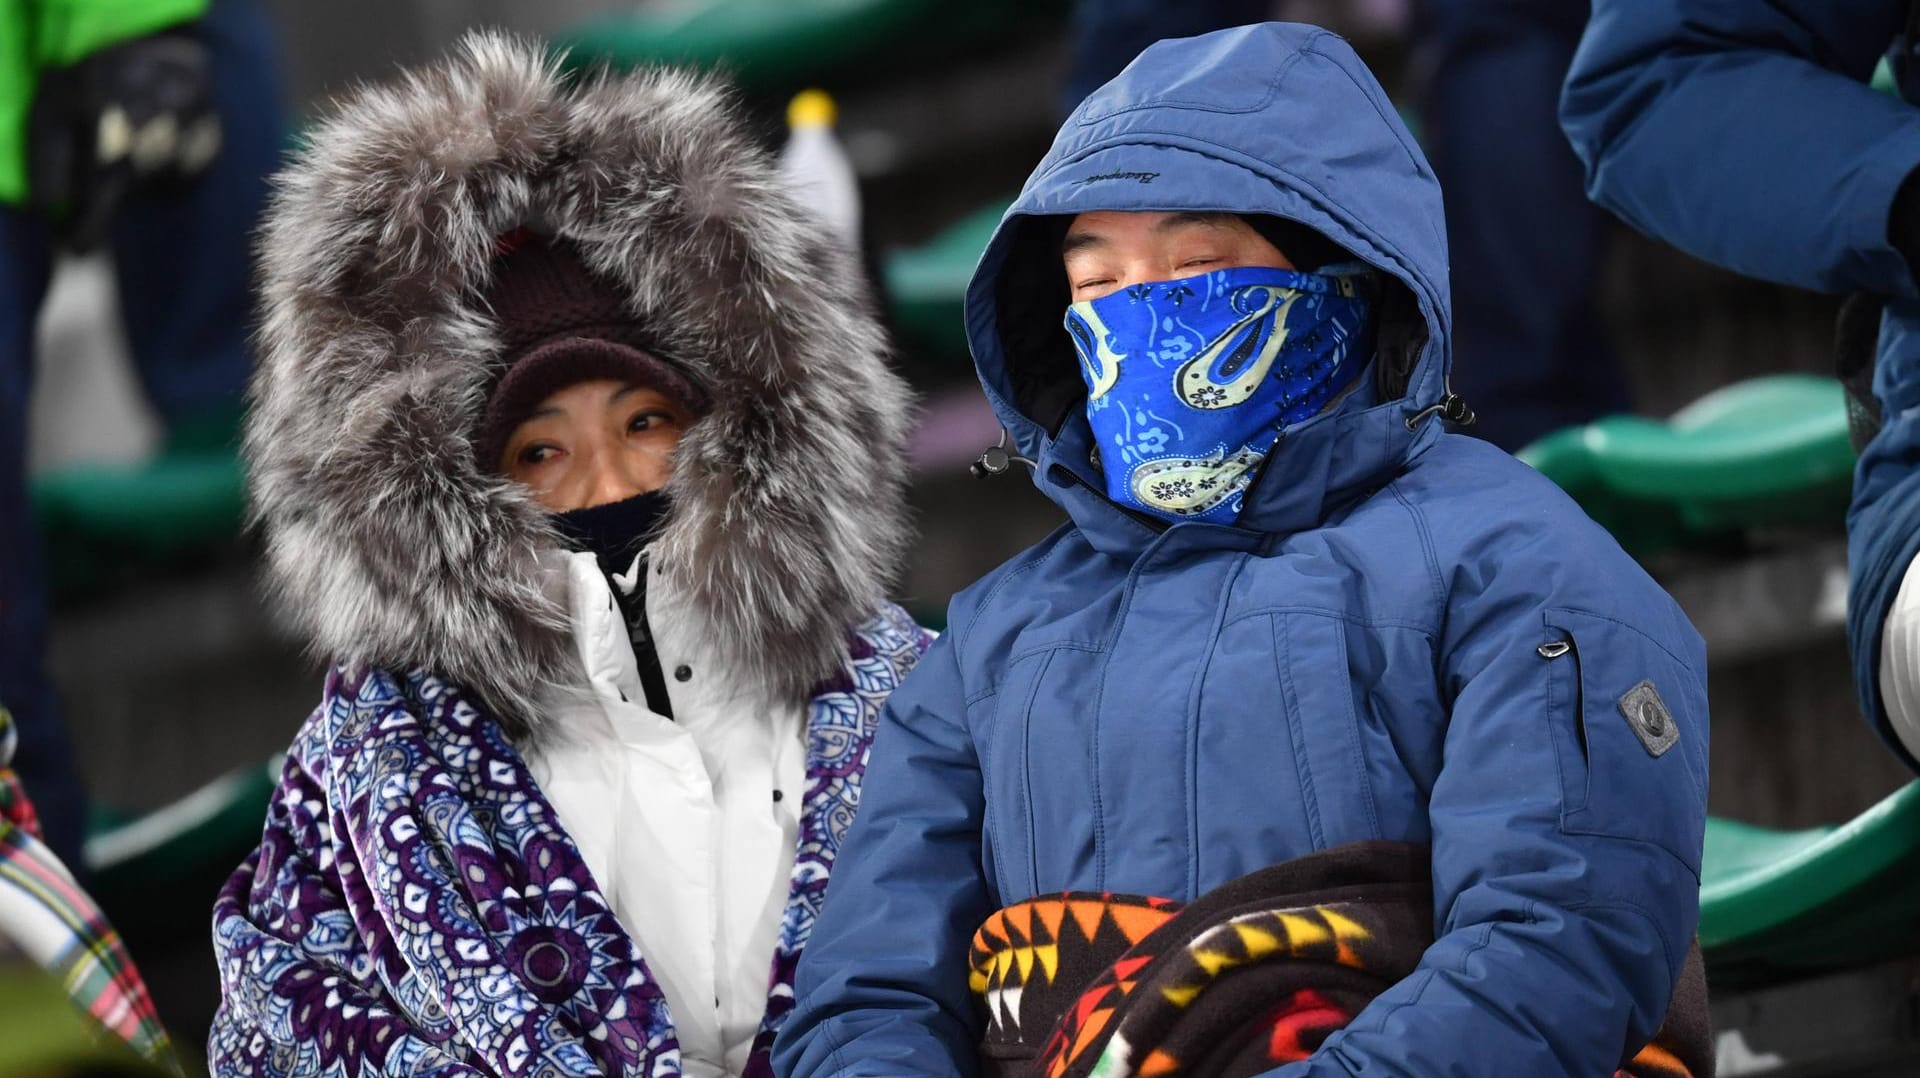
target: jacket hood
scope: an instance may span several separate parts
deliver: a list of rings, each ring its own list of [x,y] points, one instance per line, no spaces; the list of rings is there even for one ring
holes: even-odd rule
[[[753,144],[720,83],[669,69],[568,82],[540,48],[496,33],[470,34],[444,62],[345,97],[280,177],[262,232],[263,321],[246,443],[255,516],[267,539],[268,574],[280,599],[327,660],[433,672],[471,688],[522,733],[535,721],[534,697],[543,687],[577,680],[566,614],[541,585],[550,550],[561,545],[549,517],[522,488],[482,469],[472,456],[488,383],[501,365],[500,327],[482,301],[498,236],[524,224],[572,241],[592,270],[617,283],[668,354],[712,396],[711,410],[682,436],[670,489],[674,510],[654,548],[654,563],[692,605],[707,646],[728,669],[780,693],[804,695],[844,659],[848,629],[882,601],[908,546],[903,504],[910,393],[886,364],[886,346],[854,259],[786,196],[769,156]]]
[[[1154,44],[1074,111],[1008,211],[975,270],[966,301],[967,330],[982,387],[1022,454],[1036,461],[1035,482],[1066,509],[1094,545],[1111,550],[1135,549],[1158,532],[1105,499],[1094,465],[1074,352],[1061,324],[1069,296],[1058,243],[1071,216],[1088,211],[1220,211],[1277,216],[1307,226],[1388,276],[1372,388],[1286,432],[1248,493],[1237,531],[1260,533],[1290,532],[1314,526],[1350,496],[1376,486],[1439,433],[1433,418],[1446,391],[1450,336],[1447,258],[1440,190],[1434,174],[1371,73],[1342,38],[1311,26],[1269,23]]]

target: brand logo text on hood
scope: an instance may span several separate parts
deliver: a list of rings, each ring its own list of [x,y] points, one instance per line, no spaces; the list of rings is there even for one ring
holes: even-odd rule
[[[1141,184],[1149,184],[1161,174],[1157,172],[1135,171],[1116,171],[1090,176],[1077,181],[1078,185],[1082,186],[1098,182],[1120,180],[1133,180]]]

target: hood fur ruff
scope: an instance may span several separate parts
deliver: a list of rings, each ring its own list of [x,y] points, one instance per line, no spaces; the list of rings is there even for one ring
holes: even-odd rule
[[[566,83],[542,49],[497,33],[476,33],[443,62],[346,97],[281,176],[263,230],[263,325],[246,442],[255,515],[267,538],[270,583],[325,660],[431,670],[477,692],[515,732],[531,731],[540,689],[579,681],[565,612],[542,588],[542,552],[560,545],[545,514],[520,487],[480,469],[472,457],[488,376],[500,363],[496,324],[482,302],[497,235],[532,221],[576,243],[590,267],[622,285],[661,346],[707,387],[714,404],[677,448],[672,517],[654,546],[656,563],[693,605],[708,647],[732,674],[799,698],[838,668],[850,627],[882,601],[908,546],[903,504],[910,392],[886,364],[886,343],[851,255],[790,201],[717,80],[666,69]]]

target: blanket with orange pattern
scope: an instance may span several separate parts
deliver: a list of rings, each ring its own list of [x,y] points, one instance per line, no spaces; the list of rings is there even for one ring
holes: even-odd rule
[[[982,1078],[1248,1078],[1309,1056],[1385,989],[1413,971],[1434,934],[1427,850],[1403,843],[1366,842],[1328,850],[1240,877],[1185,905],[1165,898],[1074,891],[1035,897],[993,913],[975,934],[971,954],[971,988],[986,1021],[980,1056]],[[1704,975],[1697,946],[1690,955],[1659,1035],[1617,1070],[1617,1078],[1711,1078],[1713,1067]]]

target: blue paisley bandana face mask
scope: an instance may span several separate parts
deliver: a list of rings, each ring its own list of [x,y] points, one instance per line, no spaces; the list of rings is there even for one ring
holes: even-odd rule
[[[1098,299],[1073,303],[1065,316],[1089,393],[1086,408],[1111,500],[1169,521],[1235,522],[1245,491],[1284,428],[1312,417],[1353,382],[1372,356],[1375,277],[1357,261],[1311,273],[1269,268],[1237,268],[1169,281],[1137,284]]]

